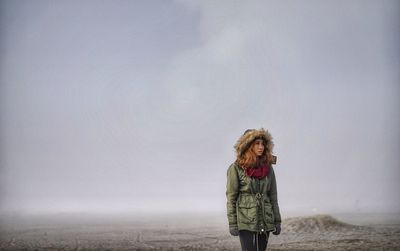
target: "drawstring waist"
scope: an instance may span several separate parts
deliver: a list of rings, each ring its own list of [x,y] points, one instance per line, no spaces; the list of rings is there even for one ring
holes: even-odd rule
[[[257,207],[261,207],[262,214],[262,218],[264,222],[265,225],[267,222],[265,209],[265,204],[263,200],[264,196],[262,193],[257,193],[253,196],[255,196],[256,202]],[[261,232],[264,233],[265,233],[265,231],[266,225],[264,226],[262,226]]]

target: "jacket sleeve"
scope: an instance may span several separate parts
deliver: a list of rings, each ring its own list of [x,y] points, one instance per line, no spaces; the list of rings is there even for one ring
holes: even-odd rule
[[[272,206],[273,211],[275,219],[275,224],[280,224],[281,222],[281,217],[278,203],[277,192],[277,187],[275,175],[273,168],[271,166],[271,177],[270,175],[271,183],[270,191],[269,195]]]
[[[233,164],[228,168],[227,175],[226,195],[227,201],[227,215],[228,219],[229,227],[237,227],[237,222],[236,203],[239,192],[239,179],[237,171],[234,164]]]

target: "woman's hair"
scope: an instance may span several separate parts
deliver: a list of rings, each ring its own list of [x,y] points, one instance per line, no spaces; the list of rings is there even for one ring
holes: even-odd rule
[[[254,140],[245,152],[237,157],[237,163],[244,169],[251,167],[263,165],[268,164],[272,162],[272,157],[271,153],[267,150],[267,148],[265,140],[262,140],[262,141],[264,145],[264,151],[262,155],[258,158],[256,154],[253,150],[253,146],[256,144],[256,140]]]
[[[273,143],[271,134],[265,129],[262,128],[258,130],[254,129],[250,129],[246,130],[242,136],[238,140],[234,146],[236,153],[237,159],[236,161],[242,168],[247,169],[245,168],[256,166],[268,164],[272,164],[273,160],[272,150],[274,145]],[[253,150],[253,147],[257,139],[262,139],[264,146],[264,153],[259,158]]]

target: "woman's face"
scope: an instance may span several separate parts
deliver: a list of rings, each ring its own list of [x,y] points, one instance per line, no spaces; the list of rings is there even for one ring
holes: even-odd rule
[[[252,148],[253,152],[255,152],[257,156],[262,156],[262,155],[264,151],[264,144],[262,139],[257,139],[253,144]]]

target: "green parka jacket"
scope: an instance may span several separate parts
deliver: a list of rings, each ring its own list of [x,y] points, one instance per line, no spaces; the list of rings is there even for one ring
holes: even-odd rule
[[[275,175],[272,166],[268,175],[261,180],[249,177],[245,174],[244,170],[235,163],[232,163],[228,169],[227,174],[227,187],[226,191],[227,203],[227,212],[229,227],[236,227],[240,230],[247,230],[257,232],[273,231],[275,229],[275,225],[281,223],[281,219],[277,197],[277,189]]]

